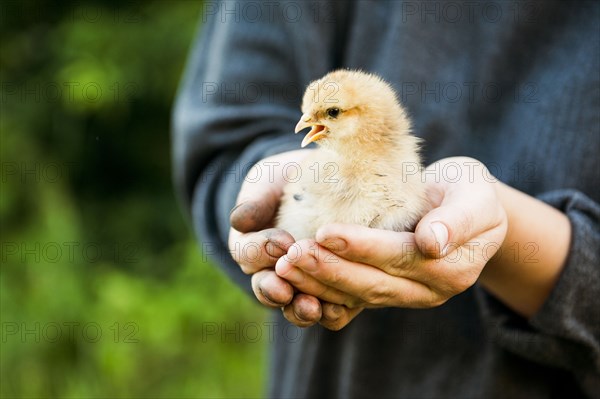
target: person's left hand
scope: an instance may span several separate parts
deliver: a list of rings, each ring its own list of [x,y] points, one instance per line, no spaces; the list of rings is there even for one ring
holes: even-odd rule
[[[496,252],[504,240],[507,229],[506,215],[499,201],[491,175],[481,163],[469,158],[449,158],[431,165],[427,170],[443,170],[448,164],[459,165],[459,176],[451,181],[443,176],[432,173],[426,174],[428,195],[433,209],[422,218],[414,233],[386,231],[355,225],[334,224],[322,227],[318,232],[315,240],[302,240],[292,245],[286,255],[279,259],[276,265],[276,273],[302,292],[327,302],[329,318],[320,322],[327,328],[337,330],[348,324],[365,307],[378,307],[428,308],[441,305],[453,296],[464,291],[475,283],[487,262]]]

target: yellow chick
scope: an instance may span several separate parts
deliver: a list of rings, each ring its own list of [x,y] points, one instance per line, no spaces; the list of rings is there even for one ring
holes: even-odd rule
[[[311,128],[302,143],[302,148],[315,141],[319,147],[310,153],[298,167],[285,167],[288,175],[275,225],[289,232],[295,239],[314,238],[318,228],[328,223],[348,223],[395,231],[412,230],[426,209],[425,189],[421,174],[422,168],[418,149],[418,139],[410,133],[411,125],[391,86],[377,76],[358,71],[338,70],[328,74],[308,86],[304,95],[302,107],[303,114],[295,129],[296,133],[306,128]]]

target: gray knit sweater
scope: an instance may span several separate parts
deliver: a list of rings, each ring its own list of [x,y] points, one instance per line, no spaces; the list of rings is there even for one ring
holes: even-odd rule
[[[394,85],[413,120],[415,134],[423,138],[426,163],[448,156],[463,155],[480,159],[501,180],[556,207],[568,216],[574,228],[570,253],[560,280],[541,310],[529,320],[520,317],[476,285],[436,309],[416,310],[393,308],[364,311],[341,332],[331,332],[317,326],[302,330],[289,325],[277,311],[273,313],[275,329],[269,376],[269,394],[274,397],[529,398],[600,397],[600,12],[600,2],[437,2],[398,1],[221,3],[208,1],[203,4],[202,29],[193,48],[174,111],[173,144],[176,183],[204,249],[229,276],[251,295],[250,282],[227,252],[228,216],[248,167],[268,155],[299,148],[299,139],[291,133],[300,116],[301,95],[308,82],[340,67],[358,68],[378,74]]]

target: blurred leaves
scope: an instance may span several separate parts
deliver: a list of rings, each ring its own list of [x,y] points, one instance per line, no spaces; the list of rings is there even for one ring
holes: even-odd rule
[[[2,246],[0,280],[2,335],[0,396],[5,397],[81,398],[116,397],[230,397],[261,396],[265,363],[265,338],[255,342],[233,337],[206,336],[206,326],[235,329],[236,323],[260,323],[267,315],[205,260],[185,223],[171,190],[169,136],[170,111],[187,53],[197,26],[201,4],[190,0],[146,2],[62,2],[6,1],[0,6],[2,25],[0,53],[1,70],[0,155],[2,162],[0,209]]]

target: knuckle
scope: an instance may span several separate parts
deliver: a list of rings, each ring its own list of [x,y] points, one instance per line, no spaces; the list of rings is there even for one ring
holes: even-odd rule
[[[391,254],[385,258],[381,266],[380,267],[389,274],[395,276],[403,276],[408,275],[417,271],[419,266],[420,266],[419,259],[416,251]]]
[[[342,270],[337,269],[330,273],[328,277],[328,281],[330,284],[337,285],[341,283],[345,280],[345,272]]]
[[[347,308],[352,309],[364,306],[365,304],[366,303],[362,300],[358,298],[354,297],[349,297],[351,298],[347,298],[344,302],[344,304]]]
[[[394,250],[394,253],[391,252],[386,254],[382,259],[380,267],[385,270],[389,270],[390,272],[399,270],[403,269],[405,265],[403,264],[402,259]]]
[[[266,266],[270,260],[268,254],[265,252],[264,243],[257,239],[257,237],[252,237],[254,238],[245,242],[238,241],[234,243],[233,249],[230,245],[230,253],[232,257],[243,269],[247,269],[251,272],[255,270],[257,267]]]
[[[383,305],[387,303],[392,295],[390,288],[386,285],[381,283],[375,283],[366,293],[366,299],[368,303],[376,305]]]
[[[331,288],[325,285],[320,285],[315,288],[315,297],[320,298],[328,298],[328,297],[333,295],[334,294],[331,289]],[[325,310],[326,306],[323,306],[323,310]],[[300,289],[302,288],[301,286]]]

